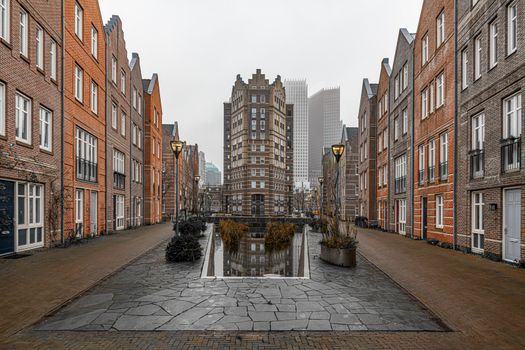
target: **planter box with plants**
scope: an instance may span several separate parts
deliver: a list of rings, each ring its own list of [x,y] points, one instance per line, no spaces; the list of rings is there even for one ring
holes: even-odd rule
[[[330,264],[345,267],[356,267],[356,251],[358,243],[357,238],[357,230],[348,223],[346,222],[341,222],[334,218],[329,218],[326,230],[323,234],[322,240],[320,241],[321,249],[320,259]]]

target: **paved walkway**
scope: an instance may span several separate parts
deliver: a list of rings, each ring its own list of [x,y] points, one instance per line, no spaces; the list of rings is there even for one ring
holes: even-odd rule
[[[0,259],[0,338],[10,335],[36,322],[44,316],[93,286],[102,279],[113,273],[165,240],[173,234],[171,224],[161,224],[153,226],[146,226],[141,228],[103,237],[75,246],[66,249],[56,248],[19,259]]]
[[[200,279],[202,262],[170,264],[165,261],[164,246],[160,246],[95,288],[89,293],[38,325],[35,329],[42,331],[76,330],[149,331],[202,330],[247,331],[287,331],[298,330],[321,331],[365,331],[369,330],[392,331],[442,331],[443,329],[421,305],[369,262],[359,256],[357,268],[343,269],[326,264],[318,259],[320,234],[310,232],[309,239],[311,279],[274,279],[236,278]],[[200,241],[204,247],[211,230],[210,229]]]

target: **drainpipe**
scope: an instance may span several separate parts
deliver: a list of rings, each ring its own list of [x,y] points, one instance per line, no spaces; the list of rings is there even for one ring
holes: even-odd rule
[[[60,214],[61,218],[60,223],[61,221],[60,235],[61,233],[61,244],[63,245],[65,240],[64,233],[64,166],[64,121],[65,117],[64,112],[64,92],[65,94],[64,84],[65,72],[64,74],[65,38],[64,39],[65,31],[65,15],[64,17],[65,0],[62,0],[61,5],[61,37],[62,35],[61,44],[61,110],[61,159],[60,163],[61,171],[60,179],[61,205]]]
[[[415,47],[415,39],[413,40],[412,55],[412,86],[410,94],[411,100],[411,107],[412,125],[410,146],[411,148],[411,173],[412,177],[411,186],[411,227],[410,238],[414,240],[415,216],[415,207],[414,203],[415,193],[415,181],[414,176],[415,168],[414,170],[415,158],[414,160],[415,152],[415,130],[414,126],[415,114],[414,116],[415,110],[414,92],[415,88],[415,75],[414,71],[415,55],[414,49]]]
[[[458,65],[457,59],[458,39],[458,10],[457,8],[458,4],[458,0],[454,0],[454,182],[453,186],[454,190],[453,203],[453,249],[457,251],[457,189],[458,151],[457,147],[458,139],[458,100],[457,87]]]
[[[108,211],[109,203],[108,190],[110,185],[108,178],[109,160],[107,144],[108,142],[108,119],[109,115],[108,98],[108,76],[109,78],[108,71],[109,37],[108,33],[105,33],[106,40],[105,45],[105,68],[106,72],[105,77],[106,77],[105,82],[105,114],[105,138],[104,149],[106,154],[105,159],[105,180],[106,184],[105,195],[105,216],[104,220],[105,222],[104,229],[105,235],[108,235]]]

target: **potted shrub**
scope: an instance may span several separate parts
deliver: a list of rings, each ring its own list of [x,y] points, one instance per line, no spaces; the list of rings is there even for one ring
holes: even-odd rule
[[[320,259],[330,264],[345,267],[356,267],[356,249],[358,244],[357,237],[357,230],[348,223],[346,222],[341,222],[334,218],[330,218],[328,221],[327,233],[323,233],[323,237],[320,243],[321,249]]]

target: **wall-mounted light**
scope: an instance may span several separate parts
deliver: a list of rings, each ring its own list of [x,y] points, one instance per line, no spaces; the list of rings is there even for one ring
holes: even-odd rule
[[[496,211],[497,209],[497,203],[490,203],[489,206],[489,210],[492,211]]]

